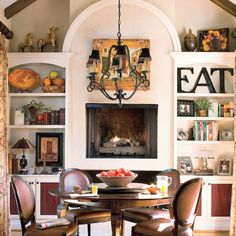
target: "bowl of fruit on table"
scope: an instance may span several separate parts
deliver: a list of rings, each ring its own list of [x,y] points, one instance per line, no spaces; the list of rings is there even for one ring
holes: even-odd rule
[[[129,170],[122,168],[118,169],[110,170],[107,171],[103,171],[96,175],[98,179],[99,179],[104,183],[110,187],[125,187],[135,179],[138,175],[135,173]]]

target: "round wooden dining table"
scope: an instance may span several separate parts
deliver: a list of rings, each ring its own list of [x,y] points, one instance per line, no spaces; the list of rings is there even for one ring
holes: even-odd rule
[[[147,207],[152,206],[165,205],[170,206],[172,202],[173,196],[166,193],[164,194],[161,193],[157,194],[150,194],[145,190],[147,186],[146,184],[138,183],[132,183],[124,187],[109,187],[104,184],[98,184],[98,195],[94,196],[84,194],[78,195],[80,194],[74,195],[70,193],[62,193],[58,190],[51,190],[50,193],[51,195],[59,197],[64,200],[68,199],[72,199],[77,200],[80,202],[86,202],[90,206],[101,207],[99,208],[109,209],[111,212],[111,218],[112,236],[121,236],[122,215],[122,211],[128,208]]]

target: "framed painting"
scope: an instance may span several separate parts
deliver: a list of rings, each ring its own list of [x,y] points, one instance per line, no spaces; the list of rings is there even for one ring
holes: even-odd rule
[[[62,166],[63,162],[62,158],[63,156],[63,133],[36,133],[36,164],[37,166],[41,166],[43,165],[43,161],[46,160],[46,165],[49,166]]]
[[[94,39],[93,42],[93,48],[97,50],[99,50],[100,54],[101,61],[98,66],[98,73],[97,80],[99,80],[101,76],[101,72],[107,69],[108,65],[108,60],[109,50],[111,46],[117,43],[117,39]],[[140,53],[142,48],[150,48],[150,40],[146,39],[123,39],[122,41],[123,45],[127,45],[129,47],[130,53],[131,64],[136,66],[138,72],[140,69],[138,65],[137,65]],[[129,77],[129,70],[127,69],[123,74],[123,79],[121,84],[123,89],[128,90],[133,90],[134,86],[133,81],[133,79]],[[112,79],[108,79],[104,81],[105,86],[107,90],[113,90],[115,89],[114,82]],[[150,73],[147,73],[147,78],[150,82]],[[150,64],[148,61],[148,71],[150,71]],[[125,61],[126,65],[124,66],[128,66],[128,61]],[[137,89],[145,89],[141,87],[140,87]],[[113,54],[115,53],[115,49],[112,53]],[[145,88],[146,90],[149,88]]]
[[[229,51],[229,28],[221,28],[219,29],[211,29],[207,30],[199,31],[199,51],[208,52],[225,52]]]

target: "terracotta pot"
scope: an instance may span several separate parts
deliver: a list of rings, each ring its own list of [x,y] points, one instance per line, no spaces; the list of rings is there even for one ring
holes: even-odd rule
[[[198,113],[199,116],[202,117],[207,117],[208,113],[207,115],[207,110],[199,110]]]

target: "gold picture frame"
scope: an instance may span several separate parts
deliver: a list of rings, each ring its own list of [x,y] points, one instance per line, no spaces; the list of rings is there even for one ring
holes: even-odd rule
[[[105,69],[108,64],[108,56],[110,47],[117,44],[117,39],[94,39],[93,42],[93,47],[94,49],[99,50],[100,54],[101,61],[98,66],[98,73],[97,80],[99,80],[101,76],[101,71]],[[131,64],[135,65],[137,69],[137,71],[139,71],[139,67],[137,65],[138,59],[142,48],[150,48],[150,40],[146,39],[125,39],[121,41],[123,45],[127,45],[129,47],[130,53]],[[122,89],[128,90],[132,90],[134,89],[134,85],[132,80],[133,79],[128,76],[129,71],[123,72],[124,78],[121,83]],[[104,81],[105,87],[108,90],[113,90],[115,89],[114,82],[110,79]],[[150,75],[151,74],[147,73],[147,78],[150,82]],[[148,71],[150,71],[150,61],[148,64]],[[145,88],[140,87],[137,89],[142,90]],[[144,90],[148,90],[150,86],[147,88]]]

